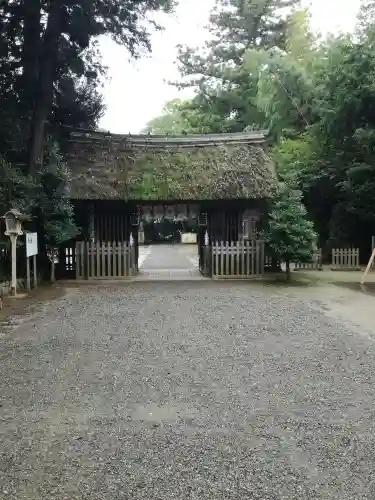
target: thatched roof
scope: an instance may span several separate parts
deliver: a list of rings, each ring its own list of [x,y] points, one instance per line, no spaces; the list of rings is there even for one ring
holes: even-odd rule
[[[191,135],[177,137],[138,135],[118,135],[99,132],[75,131],[70,134],[67,150],[65,156],[72,173],[71,198],[76,199],[173,200],[237,199],[262,199],[270,197],[275,178],[273,165],[263,148],[265,134],[260,132],[227,134]]]

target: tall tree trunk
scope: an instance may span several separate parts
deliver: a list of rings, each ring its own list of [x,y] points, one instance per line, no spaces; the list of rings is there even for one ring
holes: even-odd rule
[[[57,69],[59,45],[62,31],[63,13],[63,8],[60,0],[53,0],[51,8],[48,17],[47,24],[41,47],[41,55],[39,77],[39,90],[36,96],[34,108],[30,141],[28,159],[28,170],[29,174],[34,175],[43,162],[43,151],[45,130],[45,126],[51,113],[53,100],[53,90]]]
[[[23,43],[21,59],[22,65],[21,94],[21,108],[23,128],[22,134],[24,151],[21,153],[26,154],[25,161],[28,162],[28,156],[32,141],[32,120],[36,102],[36,97],[39,90],[39,75],[41,55],[40,53],[41,47],[41,33],[42,29],[41,20],[41,0],[23,0],[21,4],[21,8],[23,23]]]
[[[34,107],[36,93],[38,88],[41,38],[41,0],[23,0],[21,4],[21,14],[23,22],[23,30],[22,67],[23,112],[25,118],[31,118]]]

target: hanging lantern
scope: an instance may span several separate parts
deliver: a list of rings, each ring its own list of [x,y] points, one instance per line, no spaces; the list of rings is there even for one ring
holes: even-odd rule
[[[208,214],[206,213],[200,213],[198,217],[198,225],[201,226],[207,226],[208,224]]]
[[[130,217],[130,224],[133,226],[138,226],[139,224],[140,218],[138,214],[137,213],[133,213]]]

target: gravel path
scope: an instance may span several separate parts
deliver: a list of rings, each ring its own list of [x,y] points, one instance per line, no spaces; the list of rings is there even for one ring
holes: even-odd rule
[[[0,498],[16,500],[116,500],[214,500],[250,499],[254,500],[375,499],[375,403],[375,347],[372,339],[350,331],[307,303],[260,286],[207,282],[153,282],[82,288],[43,306],[34,316],[0,339]]]

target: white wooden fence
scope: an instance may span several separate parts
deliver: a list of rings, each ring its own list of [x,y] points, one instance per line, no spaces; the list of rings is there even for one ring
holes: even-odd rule
[[[356,270],[360,269],[359,254],[359,248],[341,248],[339,249],[332,249],[332,270],[348,270],[352,269]]]
[[[296,262],[294,265],[294,270],[322,270],[322,250],[319,248],[314,252],[313,259],[309,262],[304,263],[302,262]]]
[[[264,242],[260,240],[252,240],[250,241],[222,242],[214,242],[212,245],[212,276],[215,278],[246,278],[260,276],[264,273]]]
[[[76,242],[76,279],[121,279],[128,278],[137,272],[137,265],[135,261],[135,248],[126,242],[82,242]]]

